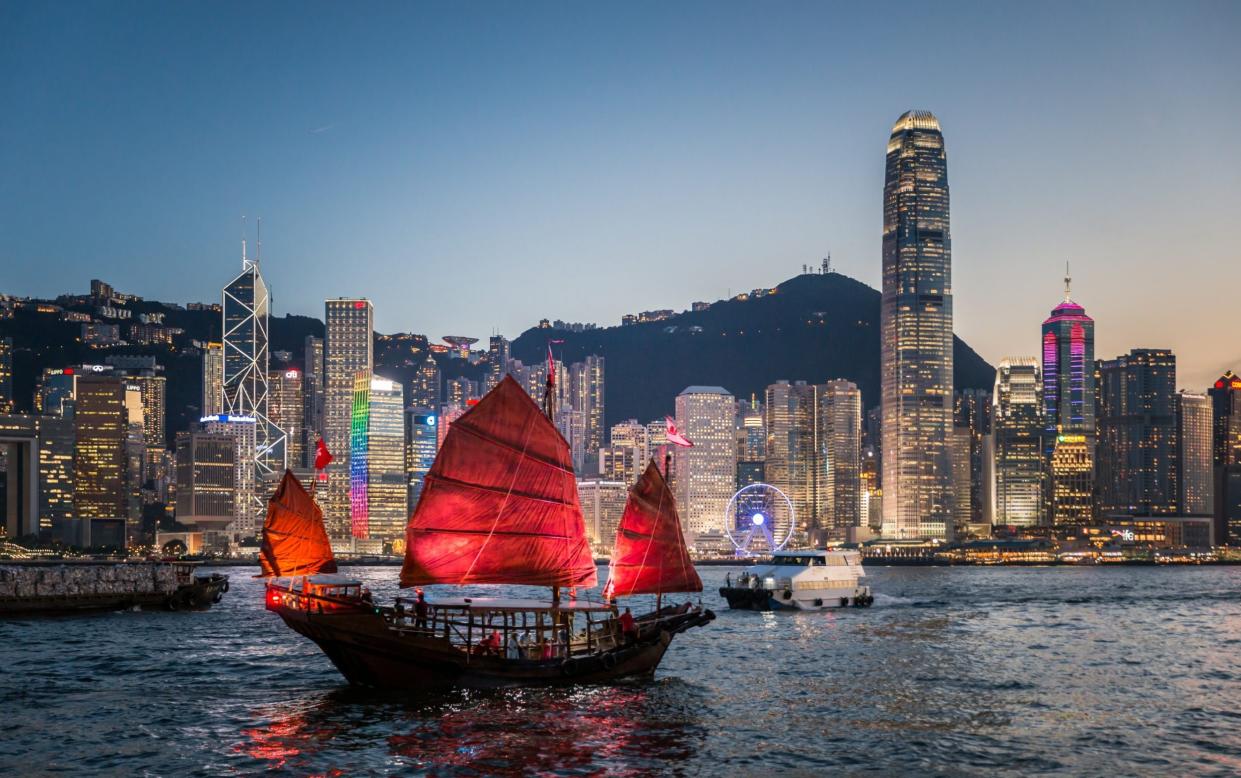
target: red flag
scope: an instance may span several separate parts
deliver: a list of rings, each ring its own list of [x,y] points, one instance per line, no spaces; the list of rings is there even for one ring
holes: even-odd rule
[[[692,447],[694,444],[677,429],[675,422],[672,417],[666,415],[666,436],[669,443],[684,447]]]
[[[324,470],[334,458],[326,446],[322,438],[319,438],[316,444],[315,459],[315,466],[316,470]]]

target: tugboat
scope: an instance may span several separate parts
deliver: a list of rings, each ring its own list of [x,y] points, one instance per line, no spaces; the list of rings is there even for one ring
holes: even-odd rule
[[[860,583],[865,574],[859,552],[854,550],[812,550],[777,551],[766,562],[746,567],[735,583],[728,577],[726,586],[720,588],[718,593],[728,601],[730,608],[761,611],[784,610],[818,610],[841,607],[866,607],[873,604],[874,598],[869,586]]]
[[[406,528],[406,554],[400,577],[401,588],[416,588],[416,597],[398,597],[391,606],[377,606],[360,580],[338,575],[318,505],[289,471],[270,502],[260,557],[267,583],[266,605],[292,629],[315,642],[352,685],[417,690],[448,687],[489,688],[607,682],[652,676],[675,634],[712,621],[714,614],[690,603],[663,607],[662,593],[701,590],[701,583],[688,557],[669,490],[653,464],[630,493],[604,602],[576,598],[575,589],[593,587],[598,579],[578,500],[569,446],[545,412],[509,376],[452,424],[428,475],[419,502]],[[483,584],[550,587],[550,597],[427,596],[419,586]],[[640,616],[619,613],[613,597],[653,592],[658,596],[655,610]],[[549,370],[548,412],[553,380]]]

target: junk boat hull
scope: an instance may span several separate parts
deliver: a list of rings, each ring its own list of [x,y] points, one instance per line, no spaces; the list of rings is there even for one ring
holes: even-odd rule
[[[596,639],[596,648],[549,659],[508,658],[502,654],[480,655],[470,643],[464,645],[445,634],[444,627],[415,628],[409,611],[339,600],[327,602],[321,612],[316,598],[302,597],[298,590],[269,584],[266,608],[280,615],[288,627],[315,642],[351,685],[382,689],[423,690],[452,687],[477,689],[607,683],[651,677],[675,635],[714,620],[714,612],[686,605],[665,608],[635,620],[636,638]]]

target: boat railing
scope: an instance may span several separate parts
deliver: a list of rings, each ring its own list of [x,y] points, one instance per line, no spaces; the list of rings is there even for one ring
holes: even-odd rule
[[[527,660],[562,659],[595,653],[616,647],[621,641],[619,623],[611,614],[596,621],[588,611],[575,612],[553,609],[526,611],[467,609],[429,605],[426,620],[419,620],[413,611],[398,601],[398,607],[390,610],[391,628],[404,634],[419,635],[439,639],[470,656],[493,656]],[[574,626],[575,616],[585,616],[585,623],[580,631]]]
[[[300,589],[269,581],[268,601],[270,605],[277,605],[313,613],[320,613],[344,610],[355,610],[360,606],[368,604],[363,598],[361,584],[353,585],[336,584],[322,587],[313,585]],[[341,588],[345,591],[337,593]]]

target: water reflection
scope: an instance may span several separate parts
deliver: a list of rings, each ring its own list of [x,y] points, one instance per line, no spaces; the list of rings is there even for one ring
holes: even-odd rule
[[[632,685],[559,689],[447,692],[413,699],[351,689],[333,690],[306,704],[266,704],[252,711],[248,718],[265,723],[246,729],[236,750],[276,771],[315,771],[353,741],[371,744],[383,737],[391,764],[402,769],[485,775],[560,771],[628,774],[670,769],[693,758],[702,747],[707,732],[699,718],[704,706],[695,688],[673,680]]]

